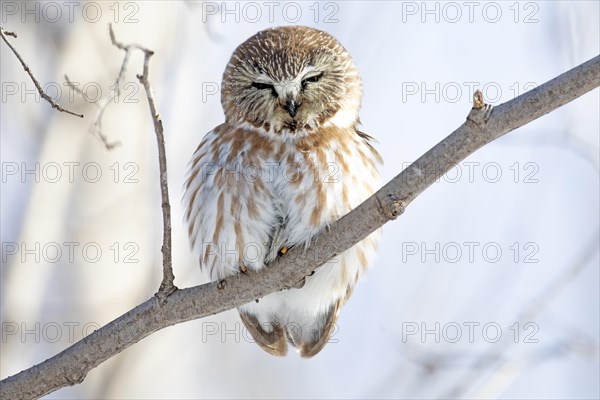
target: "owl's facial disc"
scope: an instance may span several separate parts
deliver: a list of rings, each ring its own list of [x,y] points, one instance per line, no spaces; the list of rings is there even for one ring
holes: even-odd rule
[[[310,67],[305,69],[299,74],[295,78],[283,81],[276,81],[264,74],[258,75],[250,85],[264,95],[270,96],[275,102],[274,114],[281,119],[282,126],[291,131],[295,131],[299,128],[304,127],[310,128],[316,126],[314,119],[319,115],[314,108],[302,107],[304,102],[310,103],[305,92],[316,89],[314,87],[325,73]]]
[[[357,123],[362,89],[357,69],[349,55],[337,41],[327,33],[306,27],[289,26],[269,29],[259,32],[240,45],[233,54],[223,76],[221,98],[227,122],[232,124],[244,123],[278,136],[292,136],[299,137],[311,134],[326,126],[350,127]]]

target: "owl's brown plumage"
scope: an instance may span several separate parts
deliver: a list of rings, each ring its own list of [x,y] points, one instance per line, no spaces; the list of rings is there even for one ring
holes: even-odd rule
[[[361,81],[356,67],[347,51],[329,34],[309,27],[279,27],[259,32],[240,45],[233,54],[224,72],[221,98],[226,121],[205,136],[193,156],[184,197],[190,240],[203,269],[208,270],[213,279],[220,279],[247,269],[259,270],[280,254],[282,249],[294,246],[307,246],[315,235],[354,208],[374,192],[378,184],[377,164],[382,160],[369,142],[371,138],[357,130],[361,93]],[[270,354],[281,355],[286,354],[288,342],[297,348],[303,357],[311,357],[320,351],[333,333],[340,309],[348,298],[361,274],[366,271],[374,255],[378,236],[378,231],[318,269],[306,279],[305,287],[275,293],[239,308],[241,318],[256,342]]]
[[[277,133],[287,129],[292,132],[303,130],[309,132],[317,129],[329,120],[342,108],[356,108],[360,107],[361,85],[359,74],[349,55],[335,39],[325,32],[302,26],[292,26],[264,30],[250,38],[238,47],[232,56],[224,73],[221,91],[221,98],[227,122],[233,124],[246,123]],[[293,103],[297,113],[293,117],[285,106]],[[277,101],[272,101],[271,96],[277,92]]]

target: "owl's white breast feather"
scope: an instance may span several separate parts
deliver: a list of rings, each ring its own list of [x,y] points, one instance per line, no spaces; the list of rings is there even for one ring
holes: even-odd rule
[[[353,129],[336,130],[338,134],[322,140],[319,148],[302,151],[309,143],[294,143],[283,141],[266,145],[262,141],[267,140],[254,131],[234,128],[225,124],[208,133],[194,154],[184,197],[191,244],[204,270],[208,271],[212,279],[221,279],[239,272],[242,263],[248,269],[259,270],[274,257],[283,246],[307,246],[316,234],[357,206],[374,192],[379,184],[375,158],[370,147]],[[372,259],[376,248],[376,233],[321,267],[314,276],[308,277],[304,288],[271,295],[278,309],[282,300],[289,306],[297,303],[319,312],[330,305],[333,299],[344,296],[349,287],[353,287]],[[257,304],[252,303],[244,307],[250,311],[264,307],[270,300],[264,299]]]

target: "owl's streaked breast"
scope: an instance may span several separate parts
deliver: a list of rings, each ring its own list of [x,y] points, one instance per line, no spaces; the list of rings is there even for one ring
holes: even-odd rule
[[[344,215],[357,206],[374,192],[379,183],[377,168],[379,157],[372,147],[354,129],[324,128],[318,133],[294,142],[269,140],[255,131],[234,128],[224,123],[206,136],[194,155],[186,186],[186,215],[191,241],[203,267],[208,269],[212,279],[219,279],[238,271],[237,263],[244,262],[250,269],[259,269],[273,258],[281,247],[308,244],[311,238],[326,226]],[[354,279],[357,270],[353,269],[349,273]],[[368,258],[358,255],[359,261]]]

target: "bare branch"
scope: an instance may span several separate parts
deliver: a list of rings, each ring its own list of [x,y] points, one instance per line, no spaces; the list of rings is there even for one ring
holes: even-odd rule
[[[107,150],[111,150],[122,143],[118,141],[109,142],[108,137],[103,133],[102,128],[102,118],[105,110],[108,104],[111,104],[113,99],[114,99],[114,95],[110,95],[106,98],[103,98],[92,104],[98,109],[98,113],[95,122],[90,126],[89,131],[93,134],[97,136],[102,142]],[[75,83],[71,81],[67,74],[64,76],[67,86],[77,93],[84,97],[84,93],[79,89]],[[117,85],[117,95],[119,92],[119,88]]]
[[[125,51],[125,55],[119,75],[116,82],[117,87],[119,87],[124,75],[127,64],[132,50],[141,50],[144,54],[143,74],[136,76],[140,82],[144,87],[147,97],[149,107],[154,126],[157,141],[159,157],[160,185],[161,190],[163,221],[163,244],[161,249],[163,256],[163,278],[157,295],[161,301],[178,289],[174,284],[174,275],[172,267],[172,252],[170,202],[169,203],[166,154],[162,121],[157,111],[153,93],[149,80],[149,65],[150,59],[154,52],[138,44],[131,44],[125,45],[117,41],[111,24],[109,24],[109,34],[112,44],[119,49]]]
[[[64,108],[59,105],[48,95],[44,91],[40,84],[34,76],[29,67],[15,48],[11,44],[7,39],[6,36],[11,36],[15,38],[18,36],[13,32],[9,32],[0,27],[0,36],[8,46],[15,55],[33,82],[35,86],[41,97],[47,101],[53,108],[59,111],[83,118],[83,114],[78,114]]]
[[[116,90],[108,92],[110,94],[102,98],[94,104],[98,111],[95,121],[90,127],[90,132],[98,137],[102,142],[107,150],[111,150],[122,143],[119,141],[110,142],[102,130],[102,121],[105,110],[111,104],[113,104],[113,100],[121,94],[121,88],[125,75],[132,50],[139,49],[145,53],[147,50],[136,44],[126,46],[116,41],[113,29],[112,28],[112,24],[109,24],[109,34],[112,44],[119,49],[124,50],[125,54],[116,80],[114,85]],[[81,95],[84,96],[83,92],[65,75],[65,79],[68,86]]]
[[[2,28],[0,26],[0,32],[4,33],[4,35],[9,36],[16,38],[17,38],[17,34],[14,32],[6,31]]]
[[[293,287],[318,266],[351,247],[390,220],[395,218],[424,190],[455,165],[478,149],[499,137],[548,113],[599,86],[600,82],[600,55],[591,60],[516,98],[495,108],[478,104],[470,112],[465,123],[426,153],[359,206],[332,225],[329,230],[318,235],[308,249],[295,247],[259,272],[249,272],[228,278],[224,281],[178,290],[160,301],[160,296],[155,296],[76,343],[57,355],[31,368],[1,381],[0,398],[26,399],[39,397],[65,386],[81,382],[89,371],[111,357],[156,331],[172,325],[229,310],[282,289]],[[149,83],[147,91],[160,149],[162,141],[162,125],[155,109]],[[142,82],[147,81],[147,63],[151,54],[147,54]]]
[[[109,24],[109,34],[111,41],[112,44],[116,47],[120,49],[125,51],[129,51],[132,49],[137,49],[145,53],[149,52],[153,54],[153,52],[138,44],[131,44],[125,45],[117,41],[114,32],[112,28],[112,24]]]
[[[149,80],[149,61],[154,52],[144,49],[144,57],[143,75],[137,75],[139,80],[144,86],[147,96],[150,111],[154,125],[157,141],[159,157],[160,182],[162,203],[163,221],[163,245],[161,250],[163,254],[163,279],[160,286],[158,294],[159,298],[162,300],[178,289],[174,284],[174,276],[172,268],[171,243],[171,224],[170,207],[168,191],[168,181],[166,155],[162,121],[157,111],[152,89]]]
[[[121,64],[120,70],[114,85],[115,91],[109,91],[109,95],[103,97],[93,104],[98,111],[94,122],[90,127],[90,132],[98,137],[102,142],[107,150],[110,150],[122,144],[120,141],[109,141],[107,136],[103,133],[102,126],[103,115],[109,105],[113,104],[113,100],[121,94],[121,89],[130,57],[132,51],[136,49],[141,51],[145,54],[149,51],[138,44],[124,45],[116,40],[112,26],[112,24],[109,24],[109,34],[112,44],[119,49],[125,51],[124,59]],[[66,85],[83,97],[83,92],[79,89],[75,83],[71,81],[67,75],[65,75]]]

